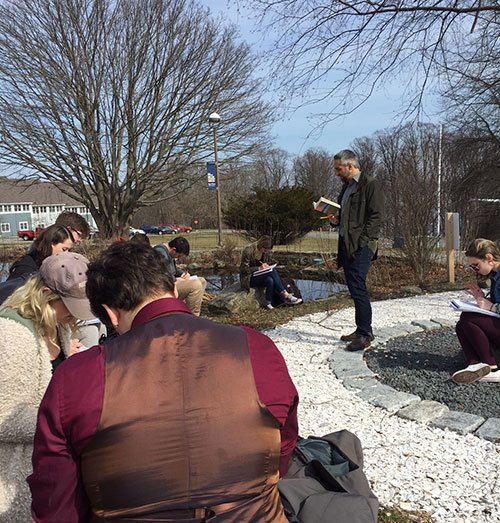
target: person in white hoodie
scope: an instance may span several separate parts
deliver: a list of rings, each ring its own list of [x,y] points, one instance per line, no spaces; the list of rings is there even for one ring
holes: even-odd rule
[[[30,511],[31,496],[25,479],[31,472],[31,455],[38,408],[53,373],[57,366],[79,348],[80,343],[75,339],[71,339],[78,320],[88,320],[94,317],[85,294],[86,273],[88,261],[84,256],[74,253],[63,252],[45,258],[38,273],[34,275],[8,298],[0,310],[0,522],[24,523],[32,521]]]

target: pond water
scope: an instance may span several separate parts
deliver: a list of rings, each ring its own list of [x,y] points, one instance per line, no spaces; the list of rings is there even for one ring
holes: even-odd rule
[[[327,298],[337,293],[347,291],[347,287],[344,285],[327,281],[320,281],[301,279],[294,279],[305,301],[315,300]],[[211,275],[203,275],[207,281],[206,291],[211,294],[218,294],[222,289],[239,281],[238,274],[213,274]],[[0,282],[4,281],[7,277],[10,264],[0,264]]]
[[[320,281],[301,279],[293,279],[301,292],[304,301],[317,300],[327,298],[337,293],[347,291],[347,287],[341,284],[327,281]],[[207,281],[206,292],[214,294],[220,293],[222,289],[239,281],[238,274],[214,274],[212,275],[202,275]]]

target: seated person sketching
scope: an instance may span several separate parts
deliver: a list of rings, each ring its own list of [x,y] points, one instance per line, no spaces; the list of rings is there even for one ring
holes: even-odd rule
[[[93,310],[102,321],[107,317],[121,335],[69,360],[55,373],[40,407],[33,453],[33,473],[28,479],[32,494],[32,515],[35,522],[132,521],[181,521],[225,523],[251,521],[286,522],[277,487],[280,473],[285,475],[297,438],[297,393],[282,356],[272,341],[264,335],[249,328],[221,325],[196,316],[175,297],[175,287],[164,258],[156,250],[134,242],[114,243],[89,266],[87,292]]]
[[[278,273],[275,268],[262,274],[253,274],[257,271],[269,268],[270,257],[269,254],[273,248],[272,238],[269,236],[263,236],[257,241],[244,248],[242,252],[240,267],[240,284],[243,289],[254,288],[265,288],[265,308],[271,310],[274,308],[272,304],[274,294],[278,293],[282,300],[289,305],[296,305],[302,303],[302,299],[298,298],[287,292]]]
[[[456,383],[491,382],[500,383],[500,372],[497,364],[500,357],[500,318],[473,312],[462,312],[456,326],[456,333],[466,358],[467,367],[457,371],[451,376]],[[496,243],[489,240],[480,238],[473,241],[465,253],[470,268],[480,275],[489,277],[491,282],[489,299],[484,295],[482,290],[475,284],[471,284],[466,287],[475,299],[479,307],[500,314],[500,248]],[[497,361],[494,359],[497,354]]]
[[[191,277],[189,273],[181,270],[177,268],[175,260],[189,255],[190,249],[189,242],[183,237],[179,236],[166,243],[159,244],[153,247],[164,256],[167,261],[169,274],[174,278],[179,300],[186,302],[185,303],[197,317],[200,315],[202,302],[207,280],[201,277]]]

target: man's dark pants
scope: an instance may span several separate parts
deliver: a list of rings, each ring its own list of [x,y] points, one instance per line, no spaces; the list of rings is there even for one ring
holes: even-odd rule
[[[344,242],[341,236],[339,239],[339,260],[343,268],[347,285],[355,306],[355,313],[356,331],[358,335],[369,337],[372,335],[372,311],[368,291],[366,285],[366,279],[371,263],[373,257],[373,253],[367,246],[357,250],[351,258],[347,256]]]

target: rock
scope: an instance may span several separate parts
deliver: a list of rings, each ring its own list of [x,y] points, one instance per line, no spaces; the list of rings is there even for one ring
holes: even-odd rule
[[[252,311],[257,311],[261,306],[261,301],[263,298],[263,293],[261,289],[252,289],[248,292],[242,290],[239,283],[236,283],[224,289],[224,290],[208,303],[209,312],[216,314],[228,314],[238,313],[245,310]]]
[[[443,416],[449,409],[447,406],[435,401],[423,400],[423,401],[410,405],[398,411],[398,416],[402,417],[402,418],[423,423],[428,423],[439,417]]]
[[[201,270],[202,268],[201,264],[195,263],[194,262],[187,265],[187,268],[188,272],[193,273],[193,274]]]

